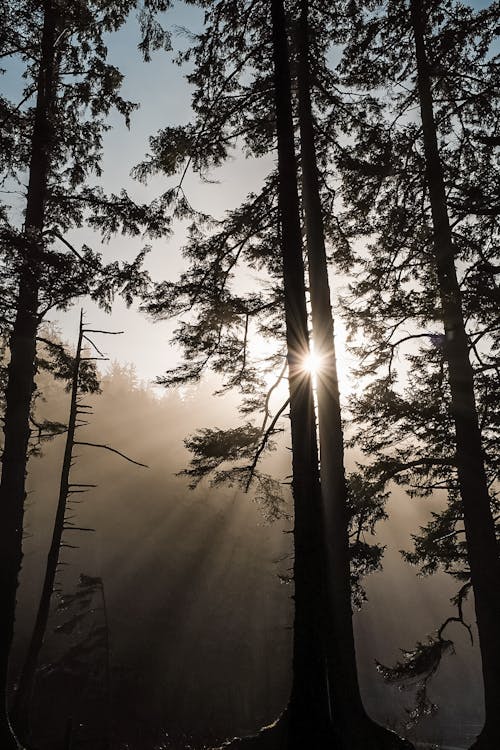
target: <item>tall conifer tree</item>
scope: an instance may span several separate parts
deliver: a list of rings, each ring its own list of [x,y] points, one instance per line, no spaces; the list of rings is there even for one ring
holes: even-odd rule
[[[498,22],[498,3],[478,12],[454,2],[409,2],[369,9],[351,2],[355,22],[344,60],[345,81],[370,97],[372,118],[358,124],[358,146],[350,153],[338,153],[345,175],[345,198],[351,203],[347,221],[354,234],[373,233],[371,249],[359,260],[360,282],[356,285],[358,318],[371,339],[366,368],[385,368],[386,374],[375,381],[357,407],[358,422],[371,425],[359,442],[376,457],[368,472],[383,483],[394,478],[425,494],[441,489],[449,492],[450,506],[428,525],[409,558],[423,563],[429,571],[441,564],[462,582],[458,605],[472,583],[482,659],[487,721],[475,747],[494,748],[500,741],[498,718],[500,641],[497,625],[500,607],[498,530],[493,519],[498,502],[492,481],[497,465],[493,445],[499,426],[491,402],[498,363],[495,353],[498,343],[498,288],[494,279],[495,239],[498,235],[498,163],[491,150],[498,142],[498,66],[490,47]],[[414,370],[408,376],[413,388],[402,393],[396,382],[395,355],[418,339],[428,345],[418,353],[406,351]],[[390,91],[389,106],[376,95],[381,86]],[[421,115],[416,123],[410,113],[414,107]],[[405,441],[393,449],[398,434]]]
[[[121,291],[127,300],[139,289],[143,290],[145,278],[140,271],[143,253],[131,264],[103,266],[99,255],[86,247],[79,253],[64,236],[68,229],[86,222],[105,236],[119,230],[136,236],[143,228],[154,236],[163,234],[167,227],[164,199],[151,207],[136,206],[126,193],[109,197],[86,181],[92,173],[99,175],[102,140],[108,114],[113,107],[128,120],[134,106],[120,97],[121,73],[106,61],[105,34],[119,29],[136,3],[45,0],[41,3],[17,1],[4,10],[4,36],[6,57],[18,57],[26,66],[27,85],[24,99],[16,106],[4,102],[6,134],[14,149],[2,162],[5,178],[21,181],[24,172],[28,179],[23,227],[5,207],[2,211],[2,282],[8,283],[14,302],[14,310],[7,310],[10,341],[10,358],[5,395],[4,444],[0,490],[0,643],[0,741],[5,748],[18,747],[7,720],[7,680],[9,651],[13,635],[17,581],[22,555],[22,533],[30,412],[36,365],[36,341],[38,326],[50,307],[65,307],[77,296],[87,293],[108,308],[114,292]],[[154,21],[154,12],[168,6],[168,1],[147,2],[142,15],[144,49],[165,44],[165,37]],[[35,96],[34,107],[29,107],[30,97]]]
[[[348,511],[348,490],[344,467],[344,446],[329,282],[325,238],[325,230],[316,147],[315,125],[311,98],[310,25],[309,0],[301,0],[297,29],[297,46],[298,68],[297,81],[302,187],[302,202],[305,219],[309,290],[311,303],[312,333],[315,354],[318,358],[317,389],[321,476],[322,509],[324,526],[324,540],[327,562],[327,597],[329,605],[329,637],[325,640],[329,666],[329,682],[332,699],[332,712],[339,748],[363,748],[369,745],[375,748],[396,747],[405,745],[397,737],[371,721],[364,710],[359,689],[352,621]]]
[[[278,175],[268,179],[261,194],[233,213],[220,232],[204,240],[194,228],[188,252],[193,264],[178,284],[161,284],[147,309],[159,316],[195,306],[205,311],[180,329],[181,337],[192,363],[168,375],[169,384],[198,377],[211,359],[217,370],[243,373],[246,365],[248,318],[266,317],[273,306],[259,297],[237,300],[228,290],[228,278],[238,261],[257,262],[283,279],[288,359],[291,370],[300,369],[304,382],[307,329],[297,179],[287,24],[282,3],[272,3],[272,49],[265,33],[265,6],[260,4],[237,6],[221,2],[206,16],[211,20],[193,53],[197,66],[190,78],[197,86],[194,100],[198,126],[165,130],[152,140],[153,154],[138,170],[139,177],[158,171],[174,173],[184,158],[200,172],[221,161],[236,138],[243,136],[251,152],[260,155],[273,148],[270,123],[275,122],[278,141]],[[296,614],[293,688],[289,712],[292,729],[289,742],[304,742],[309,731],[309,742],[319,746],[333,741],[333,733],[317,700],[318,721],[312,709],[311,693],[317,679],[302,666],[312,622],[318,619],[320,658],[313,657],[312,665],[323,663],[323,680],[328,678],[338,747],[399,747],[402,741],[369,720],[362,706],[357,679],[352,623],[348,528],[348,494],[343,465],[343,445],[323,221],[310,94],[308,6],[302,3],[297,38],[299,42],[299,70],[298,77],[303,199],[309,255],[309,279],[315,347],[324,368],[319,374],[319,416],[322,463],[322,503],[309,488],[309,503],[305,506],[303,482],[310,483],[319,465],[317,452],[307,471],[300,469],[311,449],[304,446],[312,419],[307,416],[307,392],[298,413],[301,397],[292,384],[297,375],[289,370],[294,472]],[[244,427],[228,431],[206,430],[187,443],[196,456],[189,474],[197,480],[227,459],[246,458],[262,438],[258,430]],[[315,545],[319,533],[321,557],[315,564],[324,611],[319,618],[316,606],[305,607],[303,572],[308,568],[304,539]],[[271,188],[278,194],[279,245],[269,243],[268,212]],[[218,470],[218,480],[237,477],[237,471],[248,478],[248,466],[231,471]],[[244,339],[233,338],[229,347],[225,329],[232,335],[242,325]],[[309,695],[302,693],[302,712],[298,714],[296,698],[305,688],[310,681]],[[256,382],[251,380],[239,382],[248,396]],[[266,54],[274,61],[274,80],[270,81]],[[264,221],[255,210],[257,206],[266,211]],[[315,7],[316,22],[326,15]],[[222,57],[214,57],[214,39]],[[309,574],[307,586],[315,586]],[[255,460],[250,467],[250,478],[255,468]],[[332,10],[325,11],[331,23]],[[257,403],[249,398],[249,409]]]

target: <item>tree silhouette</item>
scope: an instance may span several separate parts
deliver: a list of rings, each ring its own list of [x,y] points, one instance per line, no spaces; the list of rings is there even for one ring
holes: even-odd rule
[[[243,207],[231,213],[219,231],[203,240],[197,227],[211,223],[202,217],[191,230],[192,241],[187,250],[193,265],[178,284],[160,284],[146,308],[157,317],[197,306],[204,312],[181,326],[178,336],[191,362],[167,375],[163,382],[174,384],[197,378],[208,364],[227,375],[225,387],[239,386],[246,397],[245,410],[264,404],[264,427],[267,423],[269,396],[258,396],[258,374],[249,363],[248,342],[249,321],[264,319],[279,302],[285,309],[288,366],[299,371],[307,384],[304,363],[309,348],[298,199],[290,193],[297,179],[293,124],[288,51],[280,49],[280,70],[272,82],[264,58],[266,36],[255,29],[265,28],[264,7],[237,8],[220,2],[193,55],[197,64],[191,79],[199,86],[194,100],[198,126],[178,129],[167,128],[151,141],[153,154],[136,172],[142,178],[156,171],[175,173],[183,158],[201,172],[222,161],[232,140],[242,135],[252,153],[260,154],[273,147],[270,126],[276,116],[279,162],[278,175],[269,177],[260,195],[250,197]],[[338,738],[346,747],[371,742],[396,746],[398,739],[370,722],[363,711],[357,681],[351,611],[348,491],[343,470],[343,444],[323,222],[323,207],[320,192],[310,91],[308,5],[301,5],[301,23],[297,30],[300,143],[302,151],[302,195],[309,255],[309,281],[315,349],[323,360],[318,382],[323,504],[312,489],[304,490],[299,481],[312,482],[319,469],[314,435],[308,448],[302,444],[315,421],[313,412],[306,413],[307,393],[298,418],[293,412],[301,401],[289,379],[293,461],[299,461],[293,472],[296,546],[295,556],[296,610],[296,665],[290,706],[291,742],[325,742],[330,733],[330,719],[322,707],[326,682],[324,661],[328,653],[330,686]],[[231,430],[204,430],[186,443],[196,455],[187,473],[196,481],[210,471],[216,471],[216,481],[239,479],[248,488],[260,456],[276,429],[276,419],[287,406],[282,405],[266,431],[250,424]],[[284,279],[284,300],[274,285],[265,296],[236,297],[229,287],[229,278],[240,259],[262,266]],[[311,657],[309,667],[316,665],[317,675],[309,678],[301,660],[310,620],[320,625],[322,655]],[[300,569],[302,553],[308,547],[301,534],[323,550],[316,565],[317,584]],[[320,586],[319,598],[329,603],[328,616],[311,604],[302,607],[300,591]],[[271,234],[276,224],[275,205],[268,203],[276,188],[279,196],[278,237],[281,260]],[[225,461],[250,459],[251,463],[228,470],[218,468]],[[224,53],[224,62],[214,65],[213,38]],[[308,495],[315,520],[308,519],[303,498]],[[294,702],[307,681],[312,692]],[[241,74],[250,57],[253,77]],[[296,266],[289,266],[288,247],[293,248]],[[305,713],[295,725],[297,703]],[[287,32],[281,29],[280,46],[286,43]],[[276,95],[276,115],[268,98]],[[264,210],[264,221],[256,212]]]
[[[363,706],[359,689],[352,622],[348,512],[348,489],[344,468],[344,445],[332,315],[319,173],[317,163],[314,122],[311,95],[310,37],[309,4],[307,0],[301,0],[297,32],[298,45],[298,73],[297,78],[303,209],[305,219],[308,272],[314,351],[320,362],[317,374],[317,390],[321,487],[323,503],[324,543],[326,552],[329,613],[329,631],[325,642],[329,668],[328,672],[333,722],[340,746],[348,748],[408,746],[392,733],[375,724],[367,715]]]
[[[0,736],[5,747],[15,747],[5,712],[8,656],[13,634],[17,578],[22,556],[22,534],[26,467],[36,356],[36,337],[39,324],[49,308],[65,308],[76,296],[87,294],[108,309],[114,294],[119,291],[128,302],[137,291],[143,290],[147,279],[141,269],[145,250],[131,263],[103,266],[100,256],[85,245],[80,252],[64,237],[69,228],[87,223],[106,237],[117,231],[137,236],[143,228],[154,237],[167,231],[166,202],[163,198],[150,206],[137,206],[125,192],[107,197],[101,189],[88,186],[88,175],[100,173],[102,138],[108,114],[113,107],[128,121],[134,105],[120,97],[121,73],[106,61],[105,34],[116,30],[124,23],[134,3],[63,2],[47,0],[40,4],[20,0],[4,10],[6,55],[19,58],[25,64],[27,84],[22,102],[15,106],[2,99],[7,143],[15,147],[2,157],[3,178],[22,182],[24,172],[28,175],[24,221],[20,229],[5,205],[1,212],[1,277],[10,299],[2,325],[8,326],[10,358],[5,394],[4,443],[0,489],[1,540],[0,589],[2,600],[0,623]],[[154,21],[156,11],[168,7],[168,0],[148,1],[141,16],[144,50],[164,45],[165,38]],[[36,98],[35,107],[22,109],[33,94]]]
[[[44,642],[50,611],[51,601],[55,588],[56,577],[60,563],[60,550],[65,547],[71,548],[75,546],[63,540],[63,533],[93,531],[91,528],[77,526],[67,512],[74,500],[72,496],[84,493],[96,485],[70,482],[70,472],[75,459],[73,453],[74,445],[98,447],[111,451],[131,462],[140,466],[144,466],[111,446],[77,440],[76,431],[80,427],[89,423],[85,419],[91,414],[90,407],[82,401],[83,394],[95,392],[98,388],[95,381],[89,387],[83,371],[97,359],[102,360],[103,356],[89,334],[115,334],[114,332],[93,330],[85,327],[82,310],[80,320],[71,384],[71,397],[58,501],[50,547],[48,554],[42,590],[34,627],[14,698],[10,717],[18,738],[26,740],[29,730],[29,712],[41,650]],[[88,343],[96,350],[100,357],[86,356],[82,349]]]
[[[367,471],[383,484],[392,478],[409,485],[414,494],[443,490],[449,492],[450,506],[435,516],[417,539],[415,552],[406,556],[429,571],[441,564],[462,582],[472,581],[483,666],[487,719],[475,748],[498,745],[498,666],[500,643],[494,624],[498,619],[498,544],[495,520],[498,503],[492,483],[497,463],[493,446],[498,428],[490,403],[496,389],[498,315],[494,308],[498,292],[493,273],[494,238],[498,231],[496,201],[499,168],[492,153],[498,125],[498,99],[493,95],[499,72],[490,48],[498,19],[498,4],[477,12],[455,3],[410,3],[411,14],[403,3],[385,7],[374,15],[360,3],[344,60],[345,81],[370,100],[371,116],[357,125],[358,141],[351,154],[338,155],[346,176],[344,192],[352,206],[348,220],[353,234],[374,234],[369,256],[360,259],[360,279],[356,286],[358,318],[370,338],[364,371],[384,368],[386,372],[373,383],[357,407],[357,421],[365,427],[359,443],[376,458]],[[402,394],[396,378],[396,356],[418,341],[428,344],[417,353],[407,351],[409,388]],[[375,91],[381,86],[391,94],[388,107]],[[418,124],[409,114],[413,106],[421,113]],[[398,434],[404,442],[396,447]]]

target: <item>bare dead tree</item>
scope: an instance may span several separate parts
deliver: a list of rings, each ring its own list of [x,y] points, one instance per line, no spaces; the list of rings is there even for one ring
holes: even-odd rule
[[[81,418],[90,414],[90,406],[80,400],[80,384],[81,366],[84,361],[105,359],[104,355],[89,337],[89,333],[116,335],[123,332],[114,332],[84,328],[83,309],[80,315],[79,330],[73,369],[70,406],[65,448],[61,474],[58,501],[51,542],[48,554],[43,584],[34,627],[14,698],[10,717],[18,737],[24,740],[28,733],[30,721],[30,710],[41,651],[45,638],[57,573],[60,565],[60,548],[74,546],[63,541],[63,533],[68,532],[91,532],[95,529],[76,525],[73,521],[74,516],[68,517],[67,512],[71,495],[84,493],[95,487],[95,484],[74,483],[69,480],[74,458],[73,451],[75,445],[93,446],[113,452],[132,463],[144,467],[145,465],[130,458],[122,452],[108,445],[76,440],[76,429],[88,423]],[[81,354],[85,340],[98,352],[99,357],[86,357]]]

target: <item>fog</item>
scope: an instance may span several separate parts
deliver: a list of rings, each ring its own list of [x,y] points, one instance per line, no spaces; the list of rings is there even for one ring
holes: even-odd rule
[[[114,364],[102,380],[102,394],[84,398],[94,406],[89,425],[80,429],[79,439],[107,444],[150,467],[140,468],[105,450],[79,445],[71,481],[99,485],[76,498],[74,522],[95,532],[66,532],[61,558],[58,588],[67,593],[76,591],[80,573],[102,578],[109,624],[112,736],[126,748],[165,746],[167,732],[181,748],[189,739],[198,744],[252,731],[276,718],[286,703],[290,683],[292,606],[292,585],[281,582],[291,568],[291,521],[284,519],[269,525],[252,497],[232,488],[212,488],[205,482],[191,492],[184,477],[176,475],[190,460],[182,439],[200,426],[227,426],[238,419],[235,396],[212,397],[213,381],[179,392],[164,393],[139,383],[132,369]],[[379,539],[387,546],[383,569],[366,580],[368,601],[355,617],[359,669],[365,703],[371,715],[402,731],[413,696],[386,685],[376,671],[374,659],[393,664],[401,647],[410,647],[430,633],[452,612],[448,600],[454,593],[454,583],[441,575],[419,580],[416,570],[402,561],[399,550],[410,546],[409,533],[425,520],[432,506],[430,501],[409,500],[399,488],[390,495],[390,520],[379,526]],[[64,438],[60,436],[42,445],[42,455],[30,458],[23,566],[18,599],[17,635],[11,673],[15,681],[35,613],[56,504]],[[482,720],[475,707],[481,704],[478,656],[462,631],[454,629],[458,652],[446,658],[431,687],[431,698],[440,706],[437,714],[410,731],[412,738],[465,744]],[[79,737],[83,746],[101,733],[104,712],[94,707],[91,689],[81,687],[86,676],[43,671],[37,685],[34,712],[38,746],[55,748],[65,732],[61,714],[76,717],[75,742]],[[46,665],[55,661],[84,634],[85,622],[68,635],[54,632],[63,615],[54,611],[41,660]],[[44,400],[38,402],[38,416],[64,421],[69,398],[62,385],[42,381]],[[269,462],[275,476],[284,479],[290,472],[289,451],[278,449]],[[105,657],[97,652],[88,658],[89,673]],[[101,617],[94,602],[91,618]]]

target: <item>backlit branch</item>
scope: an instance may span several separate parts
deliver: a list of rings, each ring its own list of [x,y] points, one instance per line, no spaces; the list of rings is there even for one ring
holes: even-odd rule
[[[112,447],[105,444],[99,444],[83,441],[75,441],[73,445],[78,445],[94,447],[104,449],[114,453],[120,456],[131,463],[146,468],[150,468],[145,464],[141,463],[132,459],[120,451]]]
[[[272,434],[273,434],[276,423],[290,403],[290,399],[287,399],[278,411],[272,421],[269,427],[264,434],[261,442],[257,450],[251,466],[249,468],[249,475],[244,492],[248,492],[255,470],[261,455],[265,448]]]

